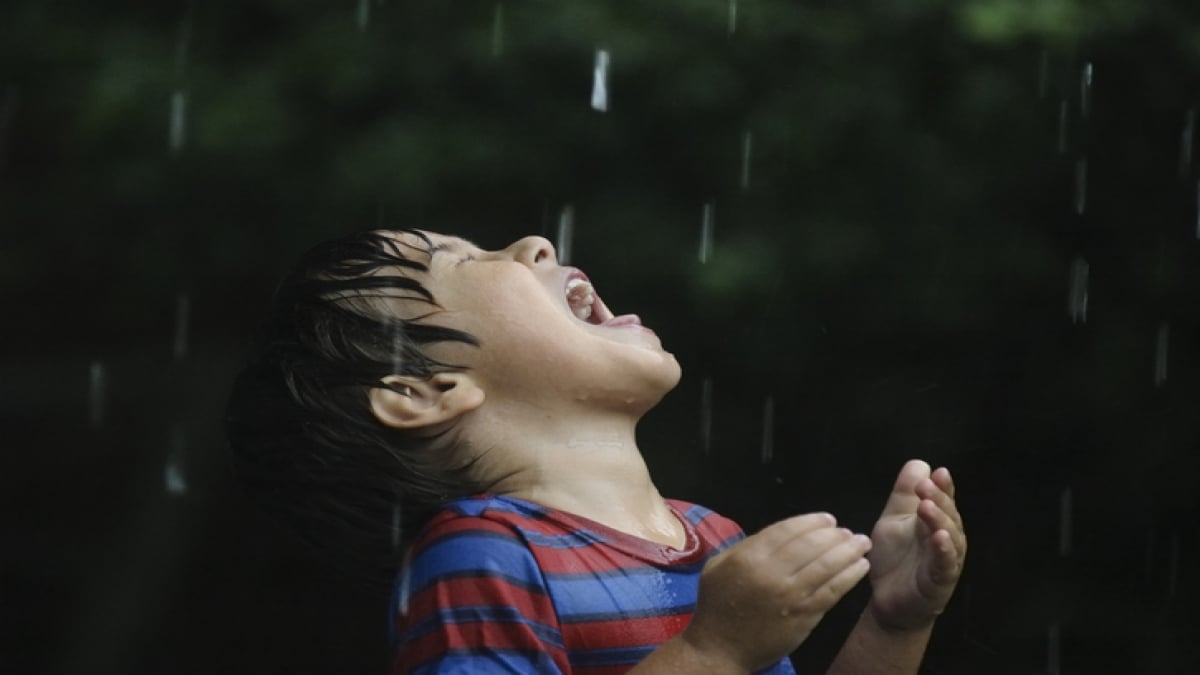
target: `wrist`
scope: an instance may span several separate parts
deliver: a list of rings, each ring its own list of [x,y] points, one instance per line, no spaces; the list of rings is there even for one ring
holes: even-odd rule
[[[687,651],[690,655],[689,659],[695,663],[699,672],[727,675],[749,675],[754,669],[743,663],[732,654],[732,650],[724,649],[720,640],[714,640],[698,633],[689,626],[674,639],[679,642],[681,648]]]
[[[881,631],[891,633],[909,633],[931,631],[941,611],[937,611],[928,614],[915,612],[908,615],[902,615],[897,612],[885,612],[880,610],[874,601],[870,601],[864,613],[864,618]]]

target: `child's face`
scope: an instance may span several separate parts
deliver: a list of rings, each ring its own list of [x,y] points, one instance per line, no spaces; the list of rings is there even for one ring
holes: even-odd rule
[[[478,337],[480,348],[451,343],[434,345],[430,355],[457,363],[469,366],[489,397],[509,394],[523,401],[546,400],[546,396],[628,408],[650,408],[679,381],[680,369],[672,354],[664,350],[656,334],[633,315],[615,316],[593,292],[589,281],[578,268],[559,266],[551,243],[540,237],[525,237],[502,249],[488,252],[460,238],[427,233],[433,244],[428,276],[422,280],[442,308],[423,321],[461,330]],[[425,248],[414,234],[396,233],[402,243]]]

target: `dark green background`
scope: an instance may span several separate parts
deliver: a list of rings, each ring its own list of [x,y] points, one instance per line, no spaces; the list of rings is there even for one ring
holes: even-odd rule
[[[312,242],[365,226],[413,226],[462,234],[493,248],[529,232],[555,237],[560,212],[574,210],[573,263],[586,269],[610,307],[641,314],[685,366],[683,383],[644,423],[643,445],[663,492],[712,505],[752,529],[797,511],[830,510],[856,529],[869,528],[902,461],[916,455],[954,468],[973,545],[965,578],[930,651],[932,673],[1189,673],[1200,667],[1195,614],[1200,433],[1200,276],[1194,126],[1200,99],[1200,5],[1180,0],[897,0],[854,3],[740,0],[732,32],[729,0],[591,1],[91,2],[10,2],[0,12],[0,274],[6,346],[0,371],[2,571],[0,669],[13,673],[377,673],[386,659],[384,598],[329,573],[251,508],[234,487],[219,432],[222,402],[256,318],[283,269]],[[859,591],[834,612],[795,656],[805,672],[821,672],[866,597]],[[609,111],[589,107],[595,50],[610,52]],[[1087,317],[1068,303],[1079,260],[1087,263]],[[703,205],[714,205],[712,259],[698,261]],[[185,474],[185,495],[163,489],[168,462]],[[760,461],[768,398],[774,459]],[[705,448],[704,379],[711,381],[711,435]],[[172,141],[171,111],[176,97],[187,111]],[[1063,504],[1070,506],[1069,550],[1063,550]],[[94,397],[89,373],[104,374]]]

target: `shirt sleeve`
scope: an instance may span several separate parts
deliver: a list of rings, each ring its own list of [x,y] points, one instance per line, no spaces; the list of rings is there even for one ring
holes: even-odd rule
[[[440,523],[414,546],[402,570],[393,599],[394,639],[393,675],[472,674],[564,674],[570,671],[557,616],[533,553],[511,529],[483,518],[463,517]]]

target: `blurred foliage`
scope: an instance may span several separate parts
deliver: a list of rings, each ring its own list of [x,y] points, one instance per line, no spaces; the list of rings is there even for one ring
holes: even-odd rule
[[[0,250],[0,282],[11,345],[3,395],[18,445],[22,471],[14,503],[59,509],[45,543],[25,553],[14,584],[42,606],[86,607],[77,632],[97,628],[117,593],[86,592],[116,579],[206,607],[246,630],[275,620],[297,601],[274,583],[276,559],[259,554],[224,489],[218,422],[221,399],[245,339],[280,272],[310,243],[359,227],[414,226],[463,234],[491,247],[532,231],[553,238],[564,208],[576,215],[571,262],[587,269],[611,307],[640,313],[684,363],[685,381],[646,424],[647,449],[665,491],[705,500],[754,526],[800,509],[830,509],[865,528],[900,460],[916,453],[957,467],[974,534],[972,611],[940,646],[949,672],[1025,672],[1044,665],[1047,622],[1064,621],[1064,653],[1105,665],[1062,672],[1174,672],[1192,657],[1177,599],[1196,585],[1170,586],[1163,571],[1171,544],[1194,559],[1200,366],[1200,261],[1194,131],[1200,81],[1200,4],[1179,0],[875,0],[859,3],[783,0],[618,0],[115,2],[11,1],[0,12],[0,217],[9,235]],[[162,571],[83,574],[91,563],[70,542],[110,546],[106,537],[150,521],[138,496],[160,471],[161,439],[171,424],[190,429],[197,498],[181,511],[210,537],[185,544],[169,517],[136,532],[173,532]],[[195,624],[159,627],[157,647],[138,633],[165,609],[149,604],[87,640],[69,633],[62,673],[93,657],[148,671],[191,672],[171,660]],[[346,634],[293,653],[290,638],[229,648],[249,663],[283,657],[293,671],[352,672],[371,659],[334,656],[377,639]],[[256,611],[211,604],[207,569],[238,563],[264,599]],[[82,422],[88,363],[111,364],[114,412],[99,432]],[[1078,505],[1076,558],[1055,558],[1058,499],[1070,485]],[[589,107],[596,50],[610,54],[608,111]],[[1074,260],[1090,265],[1086,321],[1068,311]],[[191,354],[171,356],[178,297],[191,299]],[[774,462],[756,462],[766,398],[775,405]],[[86,535],[55,494],[104,505]],[[713,421],[706,454],[696,412],[704,380],[712,382]],[[704,205],[713,216],[712,256],[699,262]],[[813,636],[812,667],[838,639],[832,627]],[[28,635],[63,618],[43,611],[13,629]],[[121,550],[169,545],[135,532]],[[56,558],[70,584],[41,567],[41,558]],[[1149,617],[1135,628],[1105,617]],[[328,597],[302,615],[317,622]],[[1104,604],[1089,588],[1105,583]]]

